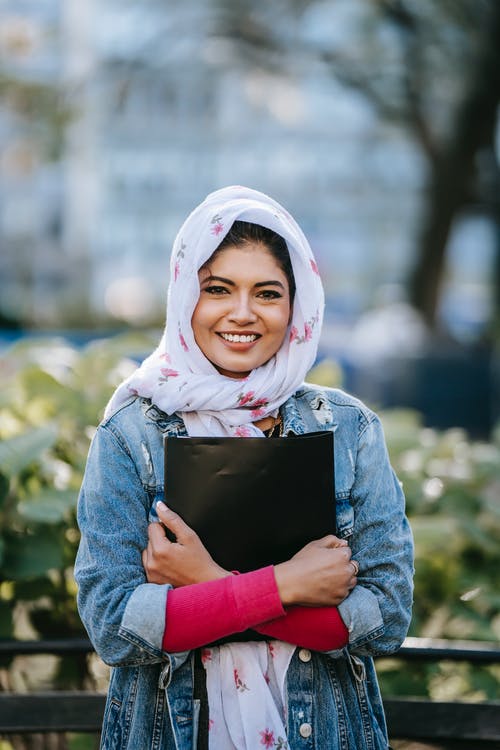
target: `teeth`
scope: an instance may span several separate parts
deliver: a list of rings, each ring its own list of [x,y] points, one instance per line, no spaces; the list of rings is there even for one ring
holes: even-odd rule
[[[234,343],[249,343],[254,341],[258,338],[256,334],[246,335],[236,335],[232,334],[220,333],[221,337],[225,340]]]

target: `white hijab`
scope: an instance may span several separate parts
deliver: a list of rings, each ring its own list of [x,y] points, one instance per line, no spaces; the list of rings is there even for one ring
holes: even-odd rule
[[[106,407],[105,416],[109,416],[133,395],[145,397],[167,414],[180,413],[190,436],[264,436],[253,422],[273,413],[297,390],[315,360],[323,315],[324,295],[316,264],[309,244],[296,222],[284,208],[265,194],[240,186],[232,186],[213,192],[191,213],[182,226],[175,240],[171,258],[171,276],[168,294],[166,327],[158,347],[127,380],[120,385]],[[192,316],[200,294],[198,271],[211,256],[236,220],[259,224],[276,232],[285,239],[289,251],[296,287],[292,317],[285,340],[279,350],[268,362],[254,370],[245,379],[234,379],[221,375],[196,344],[191,325]],[[295,647],[279,641],[264,642],[232,643],[203,650],[202,657],[206,671],[210,721],[209,746],[212,750],[251,750],[260,746],[287,749],[285,677]]]
[[[158,347],[126,381],[121,384],[106,407],[105,416],[109,416],[133,395],[146,397],[167,414],[180,413],[190,436],[262,436],[261,431],[251,423],[272,413],[296,391],[315,360],[323,315],[324,295],[315,260],[308,242],[297,223],[284,208],[265,194],[243,187],[226,187],[210,194],[186,219],[175,240],[171,257],[171,276],[168,294],[166,327]],[[287,336],[279,351],[264,365],[254,370],[243,380],[222,376],[208,360],[195,342],[191,324],[191,319],[200,294],[198,271],[211,256],[236,220],[259,224],[276,232],[285,239],[290,255],[296,286],[292,318]]]

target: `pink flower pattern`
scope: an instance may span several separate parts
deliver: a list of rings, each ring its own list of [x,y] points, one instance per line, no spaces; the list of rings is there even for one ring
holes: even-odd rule
[[[303,335],[300,335],[298,329],[294,326],[291,327],[290,332],[290,338],[289,336],[290,343],[294,342],[297,344],[301,344],[309,342],[312,339],[313,331],[315,327],[319,320],[319,311],[318,309],[310,320],[304,323],[304,331]]]
[[[255,391],[249,391],[245,393],[243,392],[239,394],[238,399],[237,408],[239,408],[247,406],[253,410],[257,410],[268,405],[268,399],[262,397],[257,399],[255,397]]]
[[[260,398],[254,401],[253,401],[252,405],[255,409],[256,408],[267,406],[268,403],[268,399],[264,398]]]
[[[182,239],[181,239],[180,243],[180,247],[176,254],[174,270],[174,282],[176,282],[178,278],[180,273],[181,261],[185,254],[184,251],[186,249],[186,245]]]
[[[239,394],[238,399],[238,407],[241,407],[246,405],[247,404],[252,402],[255,396],[255,395],[254,391],[248,391],[247,393],[243,393]]]
[[[261,738],[260,743],[262,745],[266,748],[273,748],[275,745],[274,737],[274,733],[268,729],[260,731]]]
[[[182,347],[185,352],[188,352],[189,350],[188,346],[182,333],[179,328],[179,340]]]
[[[240,425],[235,429],[234,433],[235,437],[243,437],[241,438],[249,437],[253,434],[250,428],[246,425]]]
[[[276,748],[276,750],[288,750],[288,744],[286,740],[280,736],[275,740],[273,731],[267,728],[258,732],[261,736],[260,744],[267,748]]]
[[[316,263],[313,259],[310,259],[310,264],[313,271],[313,272],[319,276],[319,271],[318,267]]]
[[[243,682],[239,676],[238,669],[234,668],[234,680],[236,689],[240,692],[248,691],[249,689],[247,685]]]
[[[224,227],[222,221],[222,217],[218,214],[212,218],[211,222],[212,226],[211,233],[217,237],[223,231]]]
[[[212,660],[212,653],[210,649],[208,648],[202,648],[200,653],[200,657],[203,665],[204,664],[208,662]]]
[[[178,377],[179,373],[179,372],[170,368],[161,368],[160,371],[162,375],[162,377],[160,377],[158,381],[159,385],[163,385],[161,384],[168,382],[169,378],[176,377]]]
[[[265,414],[265,409],[261,407],[254,409],[251,412],[251,417],[253,420],[258,419],[264,416]]]

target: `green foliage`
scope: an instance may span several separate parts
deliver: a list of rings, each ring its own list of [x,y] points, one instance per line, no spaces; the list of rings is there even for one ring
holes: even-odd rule
[[[496,430],[490,443],[470,441],[462,429],[452,429],[442,432],[423,427],[417,413],[399,409],[382,415],[391,460],[405,491],[409,516],[415,539],[415,601],[410,635],[422,637],[497,641],[500,635],[500,595],[497,584],[500,559],[500,429]],[[437,699],[447,700],[459,697],[477,700],[499,698],[499,667],[473,667],[469,665],[444,663],[410,669],[393,660],[378,664],[386,692],[398,693],[428,694]],[[421,680],[419,691],[414,688],[417,674]]]
[[[416,560],[415,591],[415,607],[411,634],[419,636],[495,640],[500,636],[499,593],[496,585],[500,560],[500,432],[496,432],[491,443],[471,442],[462,429],[451,429],[441,433],[422,426],[418,415],[404,410],[382,415],[391,460],[405,490],[408,512],[415,538]]]
[[[35,637],[48,638],[81,636],[84,632],[76,610],[75,587],[71,572],[79,538],[76,521],[76,503],[90,440],[105,404],[114,388],[136,366],[129,356],[149,351],[154,342],[143,336],[122,336],[109,341],[94,341],[79,352],[62,340],[23,342],[12,347],[1,360],[2,392],[0,398],[0,637]],[[84,660],[73,658],[60,663],[55,681],[64,686],[80,685],[87,675]]]
[[[0,637],[69,637],[84,634],[76,609],[72,567],[79,537],[75,517],[76,504],[91,436],[114,387],[136,366],[128,357],[139,358],[154,347],[156,337],[143,334],[93,342],[79,351],[62,341],[24,342],[8,351],[0,365],[3,385],[0,400]],[[500,636],[499,595],[496,583],[500,560],[500,428],[489,443],[471,441],[461,429],[438,432],[422,426],[419,415],[403,409],[382,414],[391,461],[404,486],[416,548],[415,603],[411,634],[417,636],[495,640]],[[497,697],[498,667],[474,668],[458,664],[406,665],[394,658],[378,662],[385,693],[428,695],[435,697]],[[81,686],[89,676],[83,660],[67,660],[52,679],[64,686]],[[311,374],[311,379],[327,384],[340,379],[338,368],[325,362]]]

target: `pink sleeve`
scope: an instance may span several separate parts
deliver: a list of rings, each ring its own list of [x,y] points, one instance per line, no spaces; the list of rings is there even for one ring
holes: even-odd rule
[[[261,624],[254,628],[258,632],[286,642],[313,650],[322,651],[329,651],[335,649],[343,648],[348,642],[349,633],[336,607],[305,607],[298,606],[288,608],[285,616],[272,621]]]
[[[166,623],[163,640],[163,650],[174,652],[196,648],[236,632],[251,628],[272,637],[315,650],[325,651],[343,647],[348,641],[348,632],[336,607],[309,608],[305,607],[292,607],[285,611],[280,601],[272,566],[252,572],[170,590],[167,598]]]
[[[170,652],[176,652],[196,648],[236,632],[240,632],[264,622],[281,617],[285,614],[279,595],[275,579],[273,565],[253,572],[227,577],[209,582],[190,585],[170,590],[167,597],[165,629],[163,639],[163,649]]]

